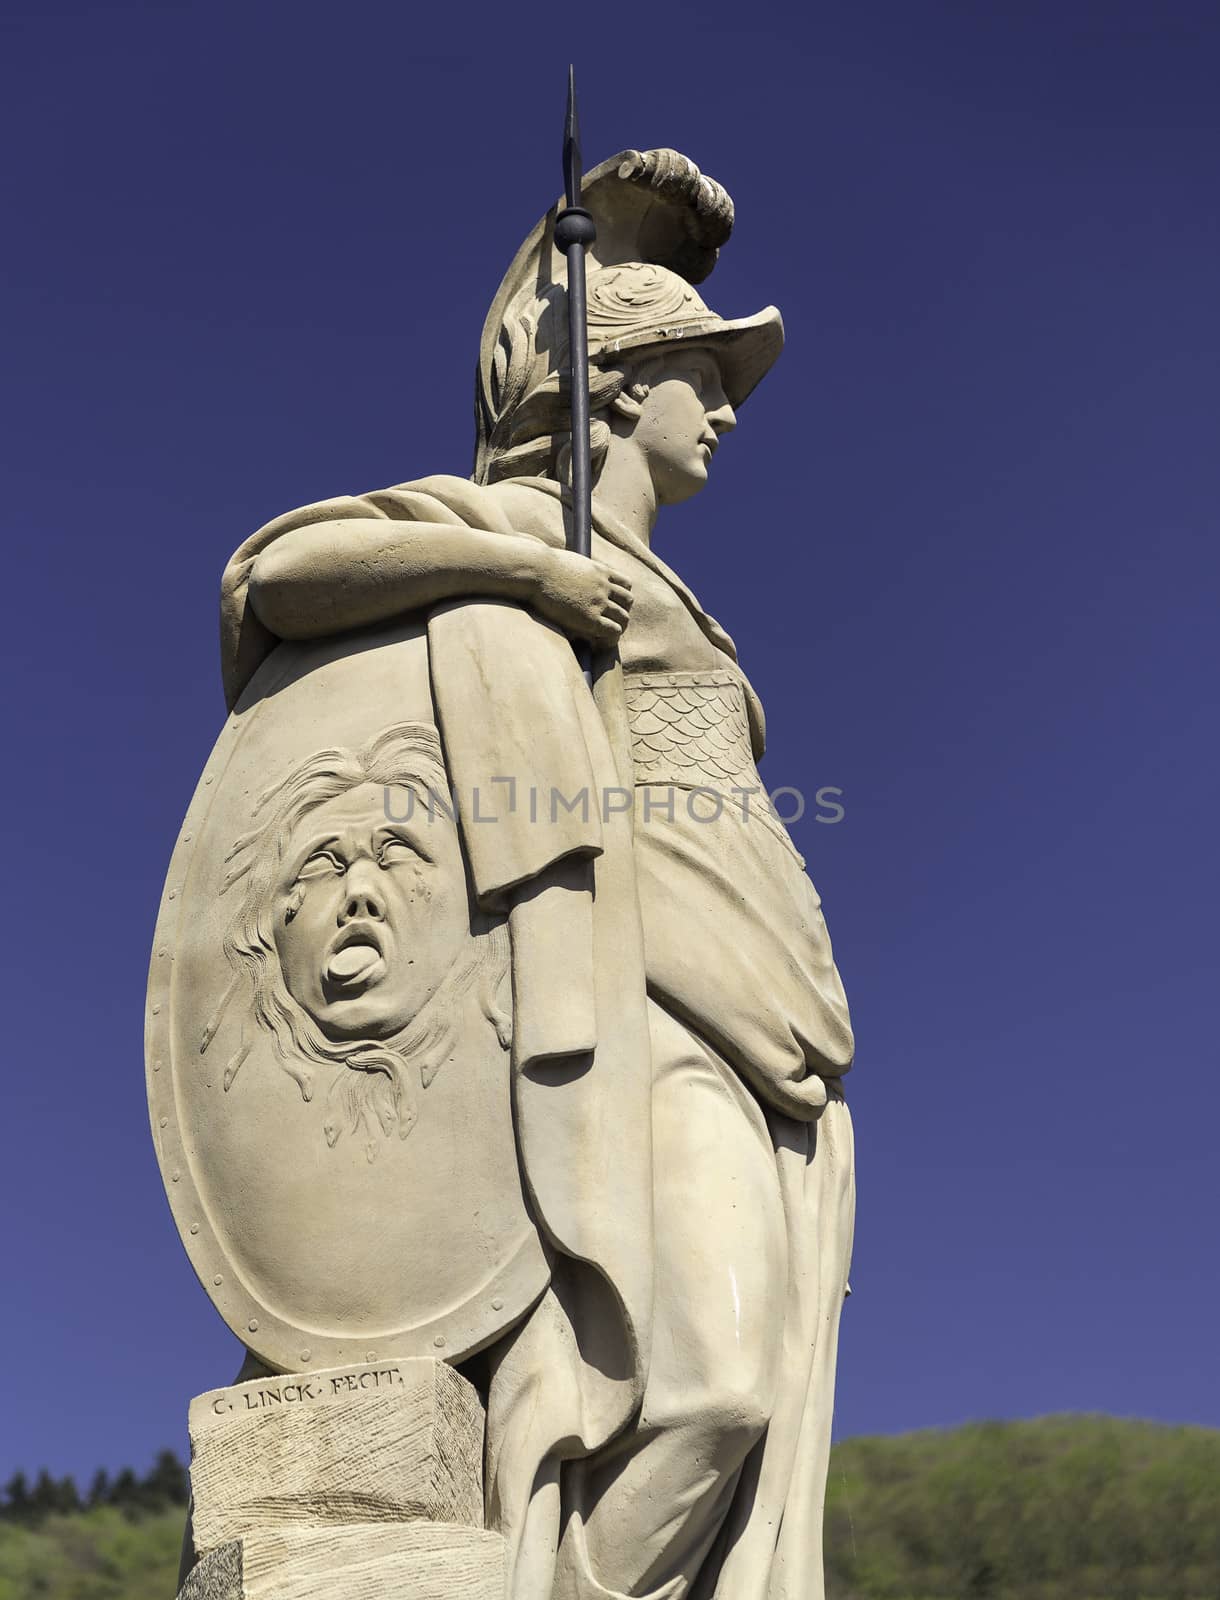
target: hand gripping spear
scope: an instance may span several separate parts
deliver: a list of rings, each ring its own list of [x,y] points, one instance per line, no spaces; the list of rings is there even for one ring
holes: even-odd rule
[[[591,471],[587,319],[586,306],[585,250],[596,240],[596,227],[591,214],[580,205],[583,175],[573,70],[570,66],[562,157],[566,204],[557,216],[553,237],[567,259],[567,286],[571,455],[572,516],[570,549],[588,558],[591,550]],[[591,651],[583,645],[578,652],[587,683],[592,684]]]

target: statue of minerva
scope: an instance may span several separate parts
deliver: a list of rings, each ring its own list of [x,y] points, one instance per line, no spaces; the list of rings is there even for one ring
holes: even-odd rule
[[[525,239],[490,306],[478,361],[475,470],[324,501],[277,518],[241,544],[223,576],[221,645],[230,716],[201,779],[172,859],[151,964],[147,1071],[154,1134],[173,1212],[194,1270],[249,1355],[237,1382],[191,1405],[194,1507],[181,1593],[202,1596],[712,1600],[820,1600],[821,1527],[840,1310],[846,1290],[855,1200],[851,1124],[841,1085],[854,1048],[846,1003],[814,885],[760,781],[764,715],[730,637],[654,547],[660,513],[704,489],[744,404],[782,351],[780,312],[722,319],[700,291],[732,229],[731,198],[681,154],[620,153],[583,178],[588,434],[573,432],[567,261],[552,209]],[[579,448],[591,485],[589,554],[570,548]]]

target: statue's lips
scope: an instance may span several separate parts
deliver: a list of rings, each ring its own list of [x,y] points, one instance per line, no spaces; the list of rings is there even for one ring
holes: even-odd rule
[[[333,951],[325,966],[325,979],[339,989],[351,991],[364,988],[381,976],[385,969],[385,960],[379,944],[373,936],[359,935],[342,940],[339,948]]]

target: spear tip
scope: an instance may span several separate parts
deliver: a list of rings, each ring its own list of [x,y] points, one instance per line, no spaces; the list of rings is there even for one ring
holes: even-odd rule
[[[574,65],[570,64],[564,129],[563,158],[565,197],[568,206],[578,206],[580,201],[583,173],[579,122],[577,108],[574,69]]]
[[[565,122],[565,139],[579,140],[579,130],[574,69],[574,64],[569,64]]]

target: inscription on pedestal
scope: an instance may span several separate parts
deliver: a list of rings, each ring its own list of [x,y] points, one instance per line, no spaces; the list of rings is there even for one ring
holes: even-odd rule
[[[407,1386],[402,1366],[398,1364],[375,1368],[360,1368],[317,1375],[311,1378],[271,1379],[258,1383],[246,1383],[210,1393],[200,1398],[211,1401],[211,1411],[214,1416],[224,1416],[243,1411],[272,1410],[280,1406],[308,1404],[342,1395],[348,1396]],[[206,1424],[192,1416],[192,1428]]]

